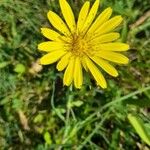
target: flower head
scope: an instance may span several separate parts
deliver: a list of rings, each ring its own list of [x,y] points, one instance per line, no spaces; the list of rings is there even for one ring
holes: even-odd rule
[[[47,54],[40,59],[40,63],[44,65],[48,65],[57,62],[57,67],[58,71],[65,70],[63,80],[64,85],[69,86],[73,81],[76,88],[81,88],[83,81],[83,68],[91,73],[94,78],[99,86],[106,89],[107,84],[105,79],[100,70],[102,68],[106,72],[112,76],[116,77],[118,74],[117,70],[109,63],[109,61],[114,63],[121,64],[127,64],[129,60],[126,56],[123,55],[119,52],[125,51],[129,49],[129,45],[124,43],[119,42],[115,41],[120,37],[120,34],[114,31],[116,27],[118,27],[123,20],[121,16],[116,16],[110,19],[112,13],[112,9],[110,7],[106,9],[96,18],[97,11],[99,6],[99,0],[96,0],[90,9],[90,2],[88,1],[85,2],[80,11],[77,22],[76,23],[75,18],[71,8],[66,0],[59,0],[59,2],[63,18],[59,17],[55,12],[49,11],[47,15],[51,25],[56,29],[54,30],[47,28],[41,28],[42,33],[49,41],[41,43],[37,46],[39,50],[47,52]]]

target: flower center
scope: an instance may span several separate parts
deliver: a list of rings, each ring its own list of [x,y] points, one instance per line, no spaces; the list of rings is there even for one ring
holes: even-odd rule
[[[86,40],[87,39],[85,39],[82,37],[78,36],[74,36],[71,43],[71,51],[74,55],[79,56],[83,56],[84,54],[88,52],[89,46]]]

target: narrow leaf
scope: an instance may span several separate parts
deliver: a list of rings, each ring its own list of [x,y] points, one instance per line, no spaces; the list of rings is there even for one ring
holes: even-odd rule
[[[141,138],[144,142],[150,146],[150,136],[147,132],[146,127],[144,125],[143,121],[139,118],[131,114],[127,114],[129,115],[127,116],[129,120],[129,121],[136,131],[137,133]]]

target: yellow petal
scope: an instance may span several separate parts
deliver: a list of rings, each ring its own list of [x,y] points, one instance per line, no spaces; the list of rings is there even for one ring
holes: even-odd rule
[[[82,69],[81,62],[79,57],[76,57],[75,61],[74,72],[74,84],[76,88],[81,88],[83,82],[83,78]]]
[[[106,61],[98,57],[94,56],[90,58],[96,63],[104,70],[109,74],[112,76],[117,77],[118,75],[118,73],[116,69]]]
[[[69,37],[71,36],[61,36],[59,39],[61,40],[59,42],[67,43],[71,43],[72,42],[72,38]]]
[[[103,50],[104,52],[104,50],[113,51],[125,51],[129,50],[129,45],[124,43],[116,42],[112,43],[99,44],[98,47],[99,50]]]
[[[106,9],[97,17],[97,18],[92,25],[89,30],[88,33],[92,33],[93,35],[93,32],[97,29],[104,23],[109,19],[112,13],[112,9],[110,7]]]
[[[69,52],[61,58],[57,65],[58,72],[59,71],[60,71],[64,70],[67,66],[69,62],[69,57],[70,59],[71,53]]]
[[[67,85],[68,86],[72,83],[74,71],[74,66],[75,60],[73,56],[70,60],[68,65],[65,71],[63,81],[64,85]]]
[[[70,6],[67,2],[66,0],[59,0],[60,7],[65,20],[67,24],[71,31],[71,32],[75,32],[74,31],[76,27],[74,15]]]
[[[80,32],[82,27],[83,27],[84,24],[87,17],[89,11],[90,3],[89,1],[86,1],[82,7],[79,14],[78,18],[77,27],[77,31]]]
[[[116,63],[121,64],[128,64],[129,63],[129,59],[125,56],[119,53],[108,51],[99,51],[95,54],[98,54],[96,55],[102,58]]]
[[[51,11],[49,11],[47,15],[50,22],[56,29],[65,35],[70,35],[70,32],[66,25],[60,17],[55,13]]]
[[[88,68],[85,61],[84,57],[82,57],[81,61],[82,65],[87,72],[88,70]]]
[[[100,1],[98,0],[96,0],[91,9],[86,19],[82,29],[81,29],[85,34],[86,32],[92,23],[96,15],[99,5]]]
[[[55,31],[48,28],[41,28],[41,33],[47,38],[51,40],[59,40],[59,38],[61,35]]]
[[[65,45],[63,43],[57,42],[50,41],[46,42],[43,42],[39,44],[38,45],[38,49],[41,51],[49,52],[57,50],[65,50]]]
[[[100,26],[97,30],[95,35],[99,35],[107,33],[114,30],[117,26],[119,26],[123,19],[121,16],[116,16],[112,18]]]
[[[117,40],[120,36],[120,34],[115,32],[110,33],[106,34],[93,38],[95,39],[91,40],[94,44],[95,42],[95,45],[97,45],[101,43],[105,43],[110,42]]]
[[[100,71],[88,57],[86,57],[85,60],[88,68],[95,79],[98,85],[99,85],[103,88],[107,88],[107,84],[105,79],[101,72]]]
[[[57,61],[64,55],[65,55],[66,52],[64,51],[55,51],[50,53],[49,53],[45,55],[40,59],[40,63],[43,65],[48,65],[53,63]]]

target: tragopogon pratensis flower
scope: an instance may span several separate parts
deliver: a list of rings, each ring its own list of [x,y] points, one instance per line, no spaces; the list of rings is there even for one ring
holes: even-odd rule
[[[112,76],[117,77],[118,73],[116,69],[108,61],[119,64],[128,64],[128,58],[120,53],[129,49],[129,45],[127,44],[115,41],[119,39],[120,35],[119,33],[115,32],[115,28],[119,26],[123,20],[121,16],[116,16],[110,19],[112,13],[112,9],[110,7],[106,9],[100,14],[96,17],[96,16],[100,1],[98,0],[95,1],[90,9],[90,2],[86,0],[80,11],[77,21],[76,23],[75,18],[71,8],[66,0],[59,0],[59,2],[63,18],[59,17],[55,12],[49,11],[47,15],[51,25],[57,30],[53,30],[48,28],[41,28],[42,33],[49,41],[44,42],[39,44],[38,47],[39,50],[47,52],[40,60],[41,65],[48,65],[57,62],[57,67],[58,71],[64,71],[63,83],[67,86],[74,82],[74,86],[77,88],[81,88],[83,81],[83,68],[87,71],[91,73],[94,78],[99,86],[106,89],[107,84],[105,79],[100,70],[102,68],[106,72]]]

